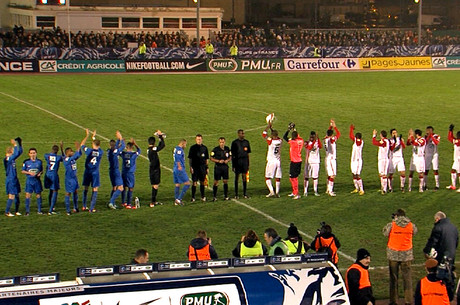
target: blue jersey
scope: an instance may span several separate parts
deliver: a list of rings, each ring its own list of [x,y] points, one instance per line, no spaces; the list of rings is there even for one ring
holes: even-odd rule
[[[65,170],[65,179],[66,181],[71,180],[77,180],[77,164],[76,162],[80,157],[82,155],[81,150],[79,150],[75,152],[73,156],[69,157],[65,157],[63,162]]]
[[[125,147],[125,141],[123,140],[117,140],[116,142],[115,149],[107,149],[107,155],[109,163],[109,171],[111,172],[119,169],[119,158],[118,158],[121,154]]]
[[[86,155],[85,168],[86,171],[93,172],[98,172],[99,170],[100,162],[103,155],[103,151],[101,148],[95,149],[90,148],[84,145],[83,144],[82,148]]]
[[[17,177],[16,162],[15,162],[18,157],[22,154],[23,150],[21,146],[14,146],[13,150],[13,154],[8,157],[4,157],[4,164],[6,175],[6,180],[15,180]]]
[[[136,170],[136,161],[141,152],[140,147],[139,149],[138,147],[136,152],[128,151],[123,151],[122,154],[122,163],[123,161],[122,168],[122,174],[130,173],[134,173]]]
[[[60,164],[63,160],[63,156],[61,155],[56,154],[52,153],[48,153],[44,155],[44,158],[47,164],[46,173],[47,176],[57,176]]]
[[[35,161],[28,159],[24,161],[22,169],[23,171],[32,172],[36,173],[37,174],[43,171],[42,161],[40,159],[36,159]],[[26,184],[29,183],[34,183],[41,178],[39,177],[30,175],[26,175]]]
[[[173,155],[174,161],[174,165],[173,169],[174,171],[178,171],[177,163],[181,163],[180,164],[182,168],[182,171],[185,171],[185,154],[183,148],[179,146],[176,146],[174,149]]]
[[[77,175],[77,164],[76,162],[80,157],[82,155],[81,150],[79,150],[75,152],[73,156],[69,157],[65,157],[63,162],[65,170],[65,188],[67,193],[74,193],[79,187]]]

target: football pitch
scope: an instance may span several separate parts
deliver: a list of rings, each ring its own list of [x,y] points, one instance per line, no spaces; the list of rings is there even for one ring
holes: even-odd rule
[[[0,77],[0,104],[1,114],[0,141],[5,149],[10,139],[19,136],[23,138],[24,154],[16,161],[22,188],[26,180],[20,169],[30,147],[37,148],[39,158],[51,150],[51,146],[60,142],[72,147],[84,137],[84,128],[95,129],[104,149],[108,148],[108,140],[114,138],[116,130],[120,130],[125,139],[134,138],[141,146],[142,154],[137,163],[135,195],[140,198],[141,208],[137,210],[109,210],[106,206],[111,191],[106,154],[101,165],[101,182],[95,214],[82,213],[65,216],[63,189],[59,194],[57,208],[59,215],[45,216],[36,214],[36,200],[32,198],[31,215],[1,219],[1,252],[0,277],[26,274],[59,272],[64,280],[74,279],[77,267],[128,263],[138,248],[148,249],[152,262],[185,260],[188,243],[201,228],[207,231],[220,257],[231,257],[231,252],[247,229],[254,229],[262,239],[265,228],[273,227],[285,238],[288,224],[292,222],[305,234],[304,239],[310,243],[322,220],[331,225],[341,243],[339,267],[344,270],[351,264],[359,247],[366,247],[371,253],[373,270],[371,276],[377,297],[387,298],[386,238],[380,232],[397,208],[403,208],[420,230],[414,238],[414,285],[423,273],[423,248],[432,228],[434,213],[442,209],[457,226],[460,218],[460,194],[444,189],[450,182],[453,146],[447,139],[448,125],[456,124],[455,132],[460,128],[459,109],[460,71],[420,71],[411,72],[228,74],[214,74],[32,75],[9,75]],[[199,132],[210,152],[218,143],[218,137],[225,136],[229,147],[239,128],[244,129],[252,149],[248,192],[251,199],[222,201],[222,185],[219,186],[219,202],[189,203],[190,192],[185,196],[185,207],[173,206],[174,190],[171,169],[173,165],[172,151],[180,139],[187,138],[189,146],[194,144],[194,136]],[[296,201],[287,196],[291,189],[288,177],[289,165],[289,148],[285,142],[282,149],[283,175],[280,198],[265,198],[267,191],[264,180],[265,159],[267,148],[261,134],[266,125],[265,115],[275,112],[274,127],[283,135],[289,122],[295,122],[300,135],[306,139],[312,129],[324,137],[330,118],[334,119],[342,135],[337,144],[338,173],[334,189],[338,197],[332,198],[325,194],[326,172],[321,163],[319,182],[320,197],[308,196]],[[400,193],[399,188],[399,175],[395,175],[395,192],[383,196],[378,192],[380,185],[377,169],[377,147],[372,145],[372,129],[388,130],[395,127],[406,139],[409,128],[423,130],[430,124],[442,138],[439,145],[441,189],[435,193],[433,172],[429,176],[427,193],[417,193],[418,179],[414,176],[413,192]],[[147,139],[157,128],[166,133],[166,147],[159,155],[163,167],[158,199],[165,205],[149,208],[151,188],[148,176],[148,162],[146,158]],[[354,124],[364,139],[362,176],[366,193],[363,197],[349,192],[354,189],[350,169],[351,141],[348,137],[350,123]],[[84,168],[84,157],[78,161],[80,184]],[[409,146],[404,152],[407,170],[411,151]],[[233,174],[229,175],[230,194],[233,194]],[[20,212],[24,213],[24,192],[22,192]],[[5,195],[0,203],[0,211],[6,207]],[[61,167],[61,188],[64,182],[64,171]],[[48,194],[43,192],[46,208]],[[209,188],[206,197],[213,198]],[[209,176],[212,181],[213,165]],[[4,173],[0,182],[4,186]]]

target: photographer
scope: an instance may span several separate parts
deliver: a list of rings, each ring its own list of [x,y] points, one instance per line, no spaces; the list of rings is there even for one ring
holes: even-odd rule
[[[190,242],[189,248],[187,252],[188,261],[206,260],[217,259],[218,256],[214,248],[211,244],[211,238],[208,238],[206,231],[202,230],[197,232],[197,237]]]
[[[328,260],[337,265],[338,263],[338,254],[337,252],[341,245],[339,241],[336,237],[332,232],[332,227],[324,222],[321,222],[321,228],[317,230],[317,234],[311,244],[311,249],[317,252],[328,252]]]
[[[458,231],[454,224],[451,223],[444,212],[438,211],[434,216],[435,223],[430,236],[424,249],[422,250],[427,258],[432,258],[437,260],[440,267],[445,266],[444,274],[441,278],[438,273],[438,278],[443,279],[446,285],[450,300],[454,299],[453,298],[455,287],[455,276],[453,272],[455,269],[455,255],[458,244]]]
[[[416,287],[414,301],[415,305],[435,304],[438,305],[449,305],[450,303],[447,289],[445,283],[441,280],[438,279],[436,275],[438,267],[438,261],[434,259],[430,258],[425,263],[425,268],[427,272],[427,276],[422,279],[418,282]]]
[[[399,269],[401,269],[403,279],[405,304],[410,304],[413,296],[412,289],[411,263],[414,258],[412,241],[413,237],[417,232],[417,228],[406,215],[405,211],[402,209],[398,209],[392,216],[392,222],[388,223],[383,229],[383,235],[388,237],[387,250],[386,250],[389,263],[389,271],[390,279],[389,283],[390,299],[390,304],[398,304],[398,287]]]

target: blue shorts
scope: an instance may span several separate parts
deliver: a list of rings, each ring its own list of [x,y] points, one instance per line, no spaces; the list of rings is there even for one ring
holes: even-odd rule
[[[185,183],[189,181],[189,178],[185,170],[181,170],[183,171],[173,171],[173,179],[175,184],[181,184]]]
[[[6,192],[7,196],[9,194],[16,195],[20,193],[21,191],[21,189],[19,181],[17,177],[13,178],[15,179],[8,179],[5,181],[6,185]]]
[[[124,173],[123,175],[122,173],[123,182],[123,186],[129,188],[134,188],[135,182],[135,177],[134,173]]]
[[[51,174],[51,175],[46,174],[44,180],[44,188],[56,191],[60,189],[60,185],[59,176],[55,174]]]
[[[123,180],[121,176],[120,172],[117,168],[117,170],[109,170],[109,176],[113,187],[118,186],[124,185],[123,184]]]
[[[34,193],[38,194],[42,192],[43,188],[42,189],[42,184],[40,179],[32,178],[34,179],[26,179],[25,192],[28,193]]]
[[[79,188],[79,184],[77,179],[66,179],[65,184],[65,189],[67,193],[72,193],[76,192]]]
[[[90,186],[94,188],[100,186],[100,178],[99,171],[92,172],[88,172],[86,169],[84,173],[82,185],[85,186]]]

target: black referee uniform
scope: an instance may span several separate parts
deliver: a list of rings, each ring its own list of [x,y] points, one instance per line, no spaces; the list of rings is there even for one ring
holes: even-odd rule
[[[232,166],[235,173],[235,196],[237,199],[239,195],[238,192],[238,185],[239,175],[242,174],[243,184],[243,194],[246,199],[247,197],[247,179],[246,179],[249,168],[249,155],[251,152],[250,144],[248,140],[244,139],[240,139],[238,138],[232,142],[231,148],[232,158]]]
[[[161,178],[161,170],[159,157],[157,153],[165,147],[165,143],[163,138],[160,134],[159,138],[159,142],[157,146],[152,146],[154,145],[148,147],[147,152],[149,160],[149,172],[150,180],[152,187],[151,204],[156,204],[157,202],[156,196],[157,196],[158,189],[153,186],[159,186]]]
[[[200,180],[200,189],[201,197],[203,201],[206,199],[205,194],[205,187],[204,183],[208,170],[208,163],[209,155],[207,147],[203,144],[199,145],[195,144],[190,147],[188,156],[190,163],[191,168],[193,169],[192,178],[193,185],[192,186],[192,201],[196,200],[195,199],[196,189],[196,182]]]
[[[214,177],[213,194],[214,200],[216,200],[218,187],[218,181],[222,179],[224,187],[224,196],[225,200],[229,200],[228,195],[228,190],[229,168],[228,163],[221,163],[218,161],[225,161],[231,159],[231,152],[229,146],[224,146],[223,150],[219,145],[212,150],[211,155],[211,161],[215,162],[214,173]]]

